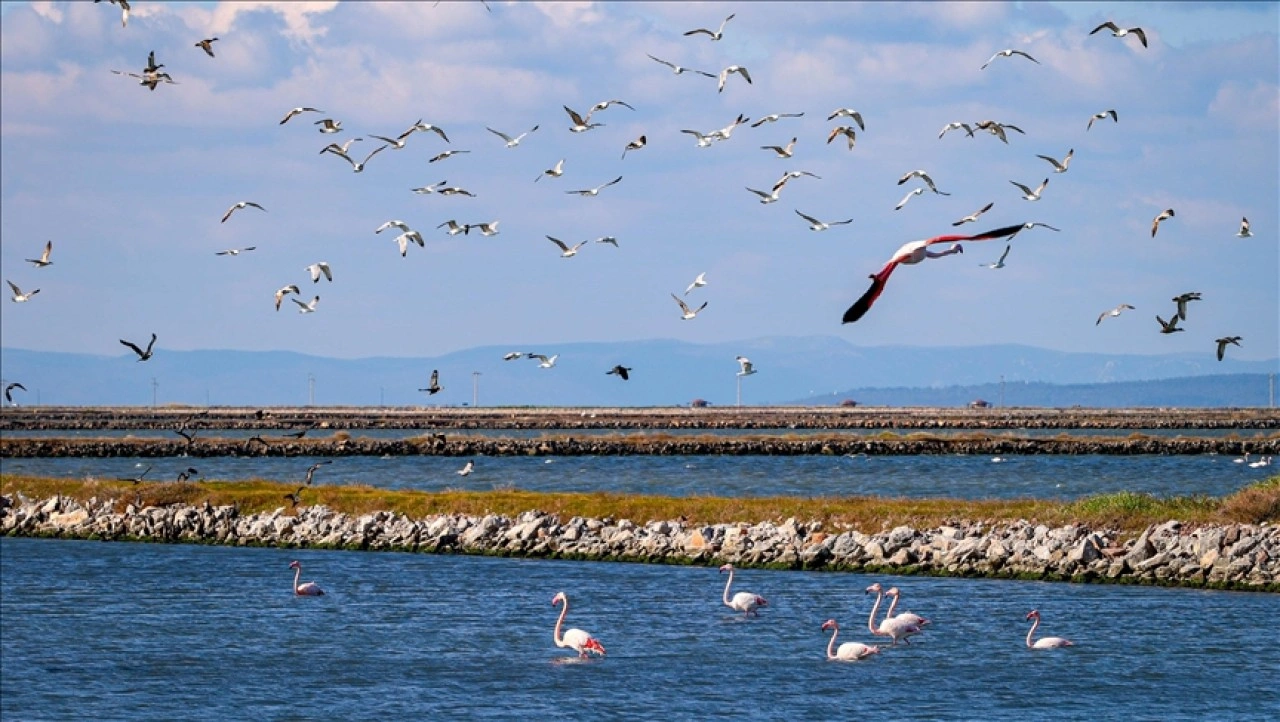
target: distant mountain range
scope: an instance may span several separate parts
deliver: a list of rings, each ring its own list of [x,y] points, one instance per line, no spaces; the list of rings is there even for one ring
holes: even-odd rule
[[[173,351],[159,347],[151,360],[139,363],[132,354],[111,357],[2,348],[0,362],[5,383],[22,382],[29,392],[14,391],[19,404],[84,405],[148,405],[152,403],[227,406],[326,405],[465,405],[476,399],[483,406],[681,406],[698,397],[718,406],[735,404],[739,381],[744,405],[770,405],[800,402],[830,405],[848,397],[869,405],[962,405],[979,397],[998,404],[1002,380],[1006,406],[1267,406],[1269,375],[1280,371],[1280,358],[1263,361],[1216,360],[1211,352],[1153,355],[1070,353],[1018,345],[960,347],[856,346],[836,337],[812,337],[767,337],[728,343],[698,344],[669,340],[473,348],[429,358],[334,359],[283,351],[258,352],[225,350]],[[555,367],[546,369],[525,358],[505,362],[502,355],[511,351],[559,354]],[[750,357],[759,373],[738,379],[737,355]],[[438,368],[443,391],[433,397],[423,393],[432,370]],[[617,363],[632,368],[629,382],[605,373]]]

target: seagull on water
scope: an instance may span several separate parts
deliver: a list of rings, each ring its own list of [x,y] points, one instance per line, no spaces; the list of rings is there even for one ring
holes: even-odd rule
[[[23,293],[19,287],[11,281],[6,281],[12,290],[13,294],[11,301],[18,303],[22,303],[30,300],[35,295],[39,293],[40,289],[35,289],[27,293]]]
[[[1151,237],[1155,237],[1159,226],[1162,221],[1175,216],[1175,211],[1171,208],[1170,208],[1163,211],[1156,216],[1153,221],[1151,231]]]
[[[337,133],[341,131],[341,121],[330,119],[324,119],[313,123],[316,125],[321,125],[322,127],[318,129],[320,133],[329,134]]]
[[[974,132],[972,128],[969,124],[962,122],[951,122],[944,126],[938,136],[940,140],[948,131],[955,129],[964,129],[969,137],[974,137]]]
[[[349,162],[352,166],[353,172],[358,173],[362,172],[365,166],[375,155],[388,147],[387,145],[381,145],[366,156],[363,161],[357,163],[350,157],[344,153],[334,153]]]
[[[464,227],[464,234],[469,234],[469,230],[472,228],[476,228],[485,236],[492,236],[498,234],[497,227],[500,221],[496,220],[495,221],[476,224],[466,224]]]
[[[585,118],[575,111],[566,106],[562,106],[573,122],[570,131],[574,133],[581,133],[597,127],[603,127],[602,123],[590,123],[591,112],[589,112]]]
[[[535,354],[531,353],[527,354],[528,358],[538,360],[539,362],[539,368],[551,368],[555,366],[556,361],[558,358],[558,354],[555,354],[549,357],[543,354]]]
[[[1118,123],[1118,114],[1113,108],[1108,110],[1102,111],[1091,116],[1088,122],[1086,129],[1088,131],[1096,120],[1105,120],[1108,116],[1112,118],[1114,122]]]
[[[215,56],[212,50],[212,43],[218,40],[217,36],[196,42],[193,46],[202,48],[209,57],[215,57]]]
[[[985,264],[978,264],[982,267],[993,269],[1000,269],[1005,267],[1005,260],[1011,249],[1011,245],[1007,245],[1005,250],[996,262]]]
[[[1013,49],[1005,49],[996,53],[985,63],[981,66],[980,70],[984,70],[989,65],[999,57],[1010,57],[1014,55],[1020,55],[1040,65],[1040,62],[1024,51]]]
[[[975,212],[969,215],[964,217],[957,221],[952,223],[953,226],[959,226],[969,222],[975,222],[983,214],[993,207],[994,203],[992,202]]]
[[[755,122],[751,124],[751,128],[756,128],[766,123],[776,122],[781,118],[795,118],[804,116],[804,112],[798,113],[775,113],[764,116]]]
[[[443,389],[439,384],[439,374],[438,370],[433,370],[430,379],[428,387],[418,389],[419,392],[425,392],[429,395],[434,395]]]
[[[730,65],[720,72],[719,79],[718,92],[722,92],[726,82],[729,76],[734,73],[740,74],[750,85],[752,81],[746,68],[739,65]]]
[[[643,149],[647,143],[647,136],[643,134],[636,139],[628,143],[625,147],[621,157],[624,159],[628,151]]]
[[[237,256],[241,253],[255,250],[257,247],[249,247],[228,249],[216,252],[215,255],[224,256],[222,255],[233,256]]]
[[[51,240],[47,242],[40,259],[25,259],[26,261],[34,264],[36,268],[41,268],[53,264],[49,259],[53,245]],[[1246,220],[1245,228],[1247,229],[1247,222]]]
[[[706,276],[706,272],[702,272],[697,275],[693,282],[689,285],[684,293],[686,296],[693,290],[707,285]]]
[[[446,150],[428,160],[429,163],[433,163],[442,160],[446,159],[456,154],[467,153],[471,152],[468,150]]]
[[[692,320],[706,307],[708,302],[705,302],[696,309],[692,309],[679,297],[672,293],[671,296],[677,302],[681,309],[682,313],[682,320]]]
[[[240,201],[229,208],[221,219],[222,224],[226,222],[236,210],[242,209],[251,206],[263,211],[267,210],[256,202],[248,201]]]
[[[846,138],[849,151],[855,148],[856,140],[856,132],[852,126],[840,126],[831,130],[827,139],[827,144],[829,144],[838,136],[843,134]]]
[[[590,189],[580,190],[564,191],[568,194],[577,194],[584,197],[592,197],[597,196],[602,189],[616,184],[622,180],[622,175],[613,180],[596,187]]]
[[[678,75],[687,72],[695,73],[713,79],[717,77],[715,74],[680,66],[658,58],[649,54],[647,54],[650,59],[672,68],[674,74]]]
[[[785,147],[775,146],[761,146],[760,149],[772,150],[776,155],[776,157],[786,159],[791,158],[793,155],[794,146],[797,141],[797,137],[793,137]]]
[[[275,294],[275,306],[277,311],[279,311],[284,297],[289,293],[300,294],[300,288],[296,285],[292,284],[281,288]]]
[[[719,41],[723,36],[724,29],[727,23],[734,18],[736,14],[731,14],[723,20],[718,29],[714,32],[705,28],[699,28],[682,33],[685,36],[690,36],[698,34],[705,34],[709,36],[712,41]]]
[[[740,366],[740,371],[735,375],[740,376],[747,376],[757,373],[752,362],[747,357],[741,356],[737,356],[736,359]]]
[[[583,241],[571,247],[567,245],[562,241],[554,237],[547,235],[546,237],[555,244],[562,250],[561,257],[564,258],[569,258],[575,256],[580,248],[587,243],[587,241]]]
[[[134,351],[138,357],[137,362],[145,361],[151,358],[153,354],[153,348],[157,338],[156,334],[152,332],[151,338],[145,350],[134,344],[126,340],[120,339],[119,342]]]
[[[1066,172],[1074,152],[1071,148],[1061,162],[1052,157],[1044,155],[1037,155],[1037,157],[1049,162],[1054,168],[1054,173],[1062,173]]]
[[[1164,334],[1172,334],[1171,333],[1184,331],[1185,329],[1176,327],[1180,317],[1176,313],[1168,322],[1164,321],[1158,314],[1156,317],[1161,326],[1161,333]]]
[[[606,375],[617,375],[624,381],[629,379],[629,373],[632,369],[629,367],[625,367],[620,364],[618,364],[608,371],[607,370]]]
[[[840,221],[826,222],[821,221],[811,216],[804,214],[798,210],[794,212],[810,224],[810,230],[815,231],[821,231],[829,229],[832,225],[839,225],[850,224],[853,219],[849,219]]]
[[[517,147],[523,138],[529,134],[538,130],[539,126],[535,125],[534,127],[524,133],[522,133],[514,138],[506,134],[491,128],[486,128],[490,132],[502,138],[506,143],[506,148],[513,148]]]
[[[1250,225],[1247,217],[1243,217],[1241,222],[1240,229],[1236,235],[1237,237],[1244,238],[1252,237],[1252,233],[1250,229]]]
[[[311,107],[297,107],[290,110],[280,122],[278,123],[282,125],[286,123],[294,117],[304,112],[312,112],[323,113],[324,111]]]
[[[1185,321],[1186,317],[1187,303],[1191,301],[1197,301],[1201,300],[1201,293],[1197,292],[1188,292],[1179,295],[1171,299],[1177,306],[1176,317],[1180,318]]]
[[[563,175],[563,171],[564,159],[560,159],[552,168],[544,170],[535,178],[535,182],[539,181],[543,176],[560,177]]]
[[[1217,345],[1217,357],[1218,361],[1222,361],[1224,357],[1226,347],[1229,343],[1240,347],[1239,341],[1242,340],[1242,336],[1227,336],[1229,337],[1218,338],[1215,342]]]
[[[939,191],[931,178],[925,170],[913,170],[901,176],[897,183],[898,185],[902,185],[913,177],[917,177],[924,181],[930,190],[939,195],[951,195],[948,193]]]
[[[317,283],[322,275],[330,282],[332,282],[332,275],[330,267],[328,263],[324,261],[320,261],[305,267],[310,274],[313,283]]]
[[[310,302],[305,303],[297,299],[290,299],[300,307],[299,312],[303,314],[312,313],[315,311],[320,298],[317,294]]]
[[[1148,46],[1146,35],[1142,28],[1138,27],[1126,29],[1121,28],[1111,21],[1106,21],[1095,28],[1088,34],[1092,35],[1104,29],[1109,29],[1113,37],[1122,38],[1130,34],[1137,36],[1144,48]]]
[[[911,191],[895,206],[894,211],[899,210],[906,205],[907,202],[914,196],[920,195],[924,192],[924,188],[918,187]]]
[[[1113,309],[1104,312],[1100,314],[1095,324],[1095,326],[1100,324],[1106,317],[1118,317],[1124,310],[1134,310],[1135,307],[1131,305],[1122,303]]]
[[[830,121],[838,117],[849,117],[858,125],[859,129],[865,131],[865,127],[861,113],[859,111],[849,108],[838,108],[831,113],[826,120]]]
[[[1023,193],[1022,199],[1030,201],[1036,201],[1040,199],[1041,193],[1047,185],[1050,179],[1046,178],[1034,191],[1025,185],[1012,181],[1009,182],[1018,187]]]

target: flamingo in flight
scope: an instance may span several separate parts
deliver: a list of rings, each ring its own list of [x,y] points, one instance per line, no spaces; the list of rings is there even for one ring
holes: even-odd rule
[[[1074,643],[1064,638],[1058,637],[1046,637],[1032,642],[1032,637],[1039,625],[1041,618],[1038,610],[1032,610],[1026,615],[1026,619],[1034,620],[1026,638],[1026,646],[1031,649],[1049,649],[1074,646]]]
[[[976,235],[945,235],[911,242],[904,245],[896,252],[880,271],[870,276],[872,283],[870,288],[851,306],[847,309],[842,319],[842,323],[853,323],[863,317],[882,293],[893,270],[900,264],[916,264],[928,258],[935,258],[963,251],[962,247],[957,243],[945,251],[935,252],[929,250],[929,246],[940,243],[963,241],[979,241],[1010,236],[1022,229],[1022,224],[1004,227]]]
[[[299,583],[301,571],[301,566],[300,562],[295,560],[290,563],[289,567],[295,570],[295,577],[293,585],[295,595],[302,596],[320,596],[326,593],[314,582]]]
[[[562,591],[556,594],[552,600],[553,606],[564,602],[553,632],[553,639],[557,647],[564,648],[570,648],[577,652],[579,657],[585,659],[591,654],[605,656],[606,651],[600,642],[588,633],[580,629],[572,628],[562,633],[562,626],[569,607],[569,601],[567,595]]]
[[[767,600],[753,593],[747,592],[739,592],[730,597],[729,593],[735,569],[732,564],[725,564],[718,570],[722,573],[728,571],[729,577],[726,583],[723,594],[723,603],[730,608],[744,613],[744,617],[758,616],[758,608],[769,605]]]
[[[826,652],[827,660],[853,661],[860,660],[880,652],[880,646],[867,645],[857,642],[845,642],[833,651],[839,631],[838,623],[832,618],[822,624],[822,630],[832,629],[832,634]]]
[[[921,626],[900,618],[895,618],[887,615],[878,627],[873,623],[884,595],[880,584],[876,583],[866,588],[866,593],[876,592],[877,598],[868,620],[868,627],[873,635],[890,637],[893,641],[892,645],[896,645],[900,640],[909,645],[909,637],[922,632]]]

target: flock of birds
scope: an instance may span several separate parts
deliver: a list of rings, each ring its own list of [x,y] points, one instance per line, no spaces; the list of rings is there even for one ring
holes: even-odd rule
[[[845,642],[836,647],[839,625],[835,619],[829,619],[820,626],[822,631],[832,631],[826,649],[826,659],[838,661],[854,661],[863,660],[899,643],[909,646],[911,637],[923,634],[932,621],[912,612],[895,613],[901,593],[895,586],[885,591],[879,583],[874,583],[865,589],[866,594],[876,593],[876,598],[868,618],[868,631],[872,636],[884,638],[890,643],[871,645],[859,642]],[[560,606],[560,612],[553,629],[553,641],[556,647],[573,650],[583,660],[593,656],[604,657],[607,651],[598,637],[579,628],[563,629],[569,606],[569,596],[561,590],[551,599],[552,606]],[[731,563],[719,567],[719,573],[729,572],[722,594],[722,603],[745,618],[758,617],[760,609],[768,606],[768,601],[760,595],[746,591],[731,592],[735,570]],[[1025,647],[1036,650],[1056,649],[1074,646],[1072,641],[1059,637],[1043,637],[1032,641],[1041,621],[1040,611],[1032,609],[1024,618],[1032,622],[1025,639]],[[315,582],[301,583],[301,563],[295,560],[288,566],[295,571],[293,591],[296,596],[322,596],[326,592]],[[877,623],[876,619],[885,596],[891,600],[883,618]]]

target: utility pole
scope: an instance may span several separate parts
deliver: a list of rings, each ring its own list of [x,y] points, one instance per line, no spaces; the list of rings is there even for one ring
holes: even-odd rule
[[[307,377],[308,381],[308,406],[314,406],[314,396],[315,378],[312,373],[308,373]]]
[[[475,370],[472,374],[473,380],[473,393],[472,406],[474,407],[478,406],[478,380],[482,373]]]
[[[151,379],[151,383],[153,391],[153,401],[152,405],[154,409],[157,405],[158,383],[157,378],[153,377]]]

